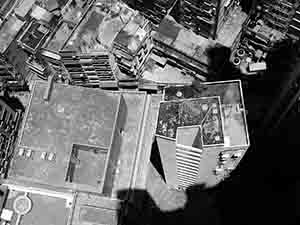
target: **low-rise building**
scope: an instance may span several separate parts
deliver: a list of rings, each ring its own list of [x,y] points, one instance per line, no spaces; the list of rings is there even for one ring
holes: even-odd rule
[[[2,181],[11,191],[16,190],[18,194],[14,197],[26,196],[32,201],[32,211],[21,218],[22,223],[27,224],[31,221],[34,215],[40,213],[36,217],[37,221],[45,213],[39,212],[45,206],[36,199],[44,199],[49,202],[47,214],[43,221],[44,225],[59,224],[71,224],[75,225],[84,223],[109,224],[118,224],[124,212],[127,202],[132,196],[131,189],[145,189],[152,144],[153,140],[161,95],[148,95],[144,92],[132,91],[125,91],[115,92],[54,83],[47,100],[43,98],[45,91],[49,91],[47,83],[42,81],[35,81],[32,90],[17,143],[12,155],[12,160],[8,178]],[[3,207],[14,212],[11,220],[13,225],[18,214],[9,202]],[[15,202],[13,196],[10,201]]]
[[[70,75],[71,81],[79,85],[90,86],[105,85],[106,81],[112,83],[114,80],[116,86],[118,81],[126,81],[131,80],[136,81],[140,69],[146,58],[150,52],[151,47],[150,32],[150,25],[148,21],[136,11],[129,8],[126,4],[114,1],[110,2],[100,1],[100,0],[92,3],[80,22],[72,32],[70,36],[66,41],[60,51],[63,63]]]

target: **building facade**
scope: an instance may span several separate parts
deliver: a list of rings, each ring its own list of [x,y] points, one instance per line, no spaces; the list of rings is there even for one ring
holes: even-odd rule
[[[0,100],[0,174],[1,178],[6,178],[7,174],[10,164],[11,159],[13,155],[15,144],[16,138],[17,140],[18,129],[21,121],[22,111],[21,109],[16,109],[10,105],[10,104],[12,100],[6,97],[1,97]]]
[[[201,35],[208,38],[216,39],[220,30],[224,24],[228,16],[231,12],[237,2],[236,0],[207,0],[203,1],[193,0],[182,0],[177,2],[180,4],[180,23],[186,27],[193,30],[197,34]]]

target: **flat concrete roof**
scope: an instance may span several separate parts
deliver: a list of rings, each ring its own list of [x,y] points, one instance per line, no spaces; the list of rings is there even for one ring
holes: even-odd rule
[[[209,61],[208,56],[206,52],[209,48],[215,46],[215,41],[208,39],[196,34],[179,24],[170,16],[166,16],[163,20],[159,26],[157,31],[154,32],[153,38],[187,55],[203,64],[208,65]]]
[[[10,224],[15,225],[26,225],[30,224],[35,225],[41,224],[50,225],[67,225],[69,220],[70,215],[72,210],[73,198],[72,194],[66,194],[62,193],[54,192],[44,189],[36,189],[28,188],[21,186],[8,186],[8,194],[6,204],[5,202],[4,208],[13,211],[12,220],[11,218]],[[17,223],[18,214],[15,210],[14,205],[26,209],[25,205],[20,205],[22,201],[24,204],[24,200],[18,200],[20,198],[25,198],[29,199],[31,203],[31,208],[27,214],[21,216],[19,223]],[[15,203],[19,201],[20,204]]]
[[[64,21],[62,21],[57,27],[56,29],[44,45],[43,48],[54,52],[58,52],[62,47],[64,43],[71,33],[73,28],[74,28],[74,24]]]
[[[231,48],[237,38],[243,27],[243,25],[246,20],[248,16],[246,13],[241,10],[241,8],[236,8],[229,16],[226,20],[224,24],[218,32],[216,42],[217,42],[224,46]]]
[[[73,212],[72,221],[71,225],[92,224],[105,224],[114,225],[118,224],[118,213],[121,205],[121,201],[116,199],[112,199],[101,196],[92,195],[84,193],[78,193],[76,200],[76,204]]]
[[[165,57],[159,56],[155,54],[152,52],[146,62],[145,61],[144,69],[143,73],[141,75],[141,79],[162,84],[190,84],[192,83],[194,79],[193,77],[189,75],[183,74],[181,69],[170,63]]]
[[[113,197],[117,196],[119,190],[127,190],[132,186],[144,187],[147,168],[149,160],[161,95],[150,97],[145,92],[131,91],[113,92],[74,86],[55,84],[52,91],[48,102],[43,99],[47,84],[46,82],[35,81],[24,118],[19,140],[12,162],[9,174],[9,179],[28,183],[47,185],[53,187],[79,190],[87,190],[91,192]],[[55,160],[50,162],[41,158],[43,152],[55,153]],[[69,171],[71,164],[75,164],[72,178]],[[25,156],[29,149],[33,151],[30,157]],[[19,154],[20,148],[24,149],[25,153],[21,156]],[[144,171],[138,171],[138,167]],[[97,185],[98,180],[101,184]]]
[[[10,173],[11,177],[28,179],[38,183],[44,183],[55,186],[66,186],[65,180],[67,172],[72,155],[74,144],[78,144],[89,147],[94,147],[109,150],[111,142],[116,119],[117,119],[120,101],[121,96],[117,93],[100,91],[101,90],[55,84],[51,93],[50,101],[44,101],[43,97],[48,83],[36,81],[33,87],[30,102],[25,114],[18,144],[13,158]],[[41,159],[42,152],[55,153],[55,160],[51,162]],[[29,158],[17,155],[20,148],[33,150],[32,156]]]

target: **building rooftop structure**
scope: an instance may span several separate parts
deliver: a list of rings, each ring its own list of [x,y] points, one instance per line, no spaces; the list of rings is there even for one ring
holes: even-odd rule
[[[215,185],[227,176],[229,172],[233,170],[249,146],[249,139],[245,114],[245,110],[240,81],[228,81],[224,82],[212,82],[201,84],[197,89],[187,86],[172,86],[165,88],[164,97],[164,102],[161,103],[156,133],[156,138],[162,161],[167,182],[168,185],[176,188],[181,187],[183,188],[193,183],[203,183],[209,186]],[[223,161],[222,155],[226,155],[227,159]],[[185,164],[187,160],[190,164]],[[185,176],[189,177],[186,181]],[[233,156],[235,153],[238,157]]]
[[[16,109],[12,107],[13,101],[12,99],[9,99],[2,97],[0,99],[0,176],[1,178],[5,178],[7,176],[9,165],[14,149],[14,144],[16,140],[21,119],[22,113],[22,109]]]
[[[49,86],[47,82],[39,81],[33,82],[22,125],[9,168],[7,179],[2,180],[3,185],[8,188],[7,200],[3,207],[5,213],[9,213],[10,217],[1,217],[0,221],[7,221],[14,225],[20,224],[24,225],[41,223],[40,221],[45,214],[40,211],[48,211],[42,223],[46,225],[76,225],[84,223],[105,224],[118,225],[120,213],[126,205],[120,203],[130,197],[129,190],[134,189],[146,189],[146,183],[152,145],[159,106],[162,96],[157,94],[151,96],[144,92],[132,91],[113,92],[68,85],[54,84],[48,100],[44,99],[45,92]],[[24,212],[24,216],[18,221],[18,210],[15,206],[20,195],[30,206],[30,210]],[[120,196],[119,191],[128,193]]]
[[[1,189],[5,190],[4,201],[3,207],[1,209],[1,215],[0,219],[1,223],[9,223],[13,225],[39,224],[41,223],[47,225],[59,225],[68,224],[70,221],[74,198],[74,194],[57,192],[39,188],[27,188],[23,186],[15,185],[2,185]]]
[[[26,112],[20,138],[15,153],[9,177],[62,188],[85,190],[110,196],[116,194],[116,190],[129,188],[134,168],[133,162],[140,147],[139,142],[145,139],[141,137],[144,127],[145,105],[150,103],[145,92],[106,92],[95,89],[87,89],[79,87],[59,85],[55,85],[48,103],[42,99],[47,85],[42,82],[36,82],[33,88],[30,103]],[[84,97],[85,101],[81,101]]]
[[[19,45],[26,50],[32,54],[35,54],[41,45],[42,45],[50,31],[49,27],[42,23],[40,23],[35,21],[31,23],[30,23],[26,29],[23,33],[18,40]]]
[[[7,15],[8,17],[10,13],[14,8],[16,4],[17,0],[1,0],[0,3],[0,18],[5,19],[3,18],[7,18]]]
[[[62,76],[67,78],[67,73],[62,66],[61,61],[61,56],[59,52],[75,27],[80,21],[83,16],[84,16],[86,11],[89,7],[89,4],[94,0],[86,1],[80,1],[82,0],[76,1],[69,0],[67,1],[63,1],[64,4],[60,3],[59,10],[59,15],[61,15],[60,19],[52,29],[50,35],[49,35],[40,49],[40,53],[42,60],[40,61],[45,61],[50,69],[50,70],[54,71],[58,71],[59,74],[66,74]]]
[[[241,8],[237,7],[225,18],[227,18],[224,23],[218,31],[218,35],[216,40],[209,39],[194,33],[193,31],[186,28],[175,20],[172,16],[168,15],[163,19],[156,31],[153,31],[154,48],[161,52],[163,54],[185,67],[195,71],[198,74],[202,76],[207,76],[209,73],[209,68],[210,60],[208,52],[211,48],[218,46],[223,46],[231,48],[235,45],[240,36],[244,23],[248,17],[247,14],[242,11]]]
[[[208,73],[208,56],[206,53],[207,49],[215,45],[215,42],[201,36],[197,35],[176,22],[171,16],[166,16],[159,26],[157,31],[154,31],[153,37],[154,41],[155,47],[160,49],[167,54],[177,58],[182,61],[188,64],[191,64],[202,71],[206,74]],[[189,39],[189,42],[185,41]]]
[[[131,80],[135,81],[141,68],[149,53],[152,46],[150,38],[150,23],[136,11],[130,8],[124,3],[116,1],[109,1],[97,0],[92,3],[80,22],[72,32],[60,50],[61,57],[74,82],[80,85],[98,85],[102,83],[110,83],[114,80]],[[75,75],[73,61],[76,59],[84,58],[83,63],[79,62],[83,66],[80,68],[76,68],[76,72],[81,71],[80,80],[77,73]],[[85,62],[90,64],[88,73],[86,66]]]
[[[76,1],[69,0],[67,1],[63,1],[67,3],[65,3],[61,6],[60,7],[61,9],[62,19],[53,31],[43,46],[43,49],[48,52],[54,53],[58,55],[64,44],[74,28],[80,21],[83,16],[84,16],[86,11],[89,6],[89,4],[94,0],[84,1],[80,1],[82,0]]]
[[[19,1],[17,6],[15,7],[14,11],[17,17],[23,20],[24,21],[25,21],[27,16],[34,5],[36,1],[37,0],[22,0],[20,1]]]
[[[197,78],[203,81],[206,81],[206,77],[200,75],[191,70],[189,70],[182,65],[164,55],[157,51],[153,50],[150,54],[143,68],[143,72],[141,74],[140,83],[150,83],[167,86],[165,85],[184,84],[189,85]]]
[[[159,24],[168,12],[172,10],[174,6],[177,1],[175,0],[157,0],[153,1],[139,0],[122,0],[125,2],[129,5],[135,9],[139,10],[142,14],[154,24],[159,26]]]
[[[88,11],[82,20],[78,25],[66,42],[61,51],[74,51],[72,52],[87,54],[99,51],[108,50],[111,48],[115,37],[127,23],[132,16],[134,15],[134,11],[132,10],[124,4],[120,3],[119,4],[113,0],[111,5],[106,2],[100,0],[93,3]]]
[[[37,0],[35,4],[45,9],[50,12],[55,10],[57,9],[61,9],[70,1],[68,0]],[[82,2],[81,0],[80,2]]]
[[[299,29],[293,25],[296,25],[298,20],[294,17],[297,17],[297,9],[299,6],[299,1],[272,0],[260,0],[256,2],[256,8],[251,11],[249,16],[244,25],[240,40],[236,45],[232,55],[231,60],[236,67],[239,68],[242,73],[246,75],[256,75],[262,73],[267,69],[266,58],[268,54],[275,44],[286,39],[296,40]]]
[[[238,40],[242,31],[244,23],[247,21],[248,16],[240,7],[236,7],[238,8],[233,9],[232,13],[229,14],[223,25],[219,31],[218,30],[218,35],[216,41],[222,45],[226,47],[233,48]]]
[[[0,29],[0,54],[4,54],[5,52],[8,48],[12,41],[14,41],[17,35],[22,28],[25,23],[17,18],[15,15],[11,15],[8,19],[8,20],[3,23]]]
[[[76,24],[80,21],[86,10],[89,6],[94,0],[68,0],[67,4],[63,7],[61,11],[63,20]]]
[[[53,32],[51,34],[42,47],[41,54],[48,59],[53,59],[51,60],[59,61],[61,58],[59,51],[62,47],[64,43],[71,33],[73,28],[76,26],[73,22],[61,21],[57,26]]]

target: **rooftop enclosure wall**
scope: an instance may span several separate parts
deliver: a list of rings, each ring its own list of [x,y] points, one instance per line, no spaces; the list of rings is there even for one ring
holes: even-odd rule
[[[127,106],[124,99],[122,95],[121,94],[119,109],[113,132],[112,142],[111,143],[108,152],[106,164],[106,168],[104,173],[105,175],[102,193],[107,196],[111,196],[112,192],[112,187],[113,189],[115,175],[117,171],[116,170],[120,153],[122,140],[122,131],[123,131],[127,116]]]

